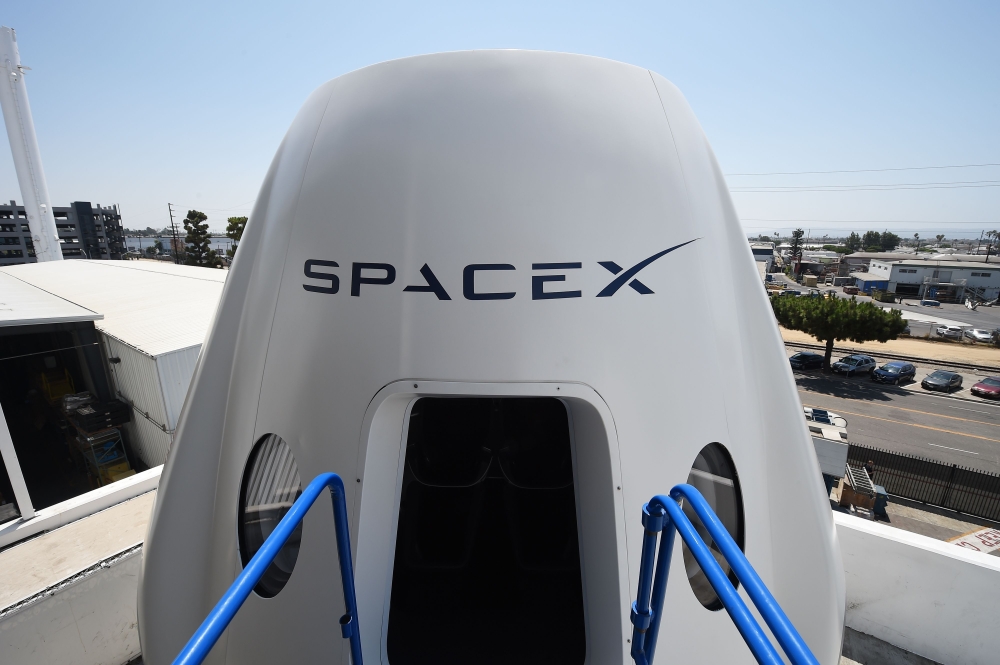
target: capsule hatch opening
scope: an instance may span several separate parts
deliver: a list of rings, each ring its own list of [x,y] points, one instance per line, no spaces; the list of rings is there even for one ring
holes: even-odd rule
[[[387,656],[392,665],[431,663],[584,663],[586,647],[585,625],[570,428],[565,404],[554,398],[455,398],[425,397],[413,404],[407,437],[387,632]]]

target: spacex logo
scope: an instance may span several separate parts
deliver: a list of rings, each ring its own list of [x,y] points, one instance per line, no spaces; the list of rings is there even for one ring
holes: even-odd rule
[[[641,295],[654,294],[653,290],[636,277],[642,270],[662,257],[697,240],[693,239],[661,251],[626,269],[614,261],[601,261],[597,263],[615,276],[595,297],[612,297],[626,284]],[[581,290],[558,290],[546,285],[566,281],[566,275],[550,272],[582,269],[582,262],[561,262],[557,263],[532,263],[532,271],[547,271],[548,274],[532,275],[531,299],[538,300],[584,297]],[[366,292],[374,286],[386,286],[396,283],[397,269],[389,263],[353,262],[350,269],[350,296],[360,297],[363,284]],[[509,300],[518,294],[513,291],[478,291],[476,284],[476,274],[499,271],[516,271],[515,265],[497,263],[493,264],[468,264],[462,270],[462,296],[467,300]],[[309,259],[304,262],[304,275],[309,281],[302,286],[306,291],[323,294],[337,294],[340,290],[340,276],[330,269],[340,268],[340,264],[332,260]],[[404,286],[403,292],[433,294],[440,300],[453,300],[429,265],[425,263],[419,271],[424,283]]]

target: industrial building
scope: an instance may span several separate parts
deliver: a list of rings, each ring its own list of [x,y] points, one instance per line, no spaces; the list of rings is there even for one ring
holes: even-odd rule
[[[0,287],[5,305],[0,311],[0,505],[0,548],[66,521],[65,515],[102,509],[112,495],[139,493],[155,487],[160,467],[166,459],[195,365],[229,271],[142,261],[97,261],[83,260],[0,267]]]
[[[759,264],[763,262],[764,266],[758,266],[759,270],[762,267],[765,273],[771,272],[774,264],[775,259],[774,242],[751,242],[750,245],[754,260]]]
[[[983,254],[964,254],[950,253],[950,250],[944,250],[940,254],[905,252],[855,252],[844,256],[842,262],[847,266],[850,273],[867,271],[872,260],[885,262],[900,261],[916,261],[920,262],[939,261],[970,262],[974,263],[983,262],[1000,264],[1000,257],[995,255],[987,256]]]
[[[868,271],[851,273],[859,289],[870,294],[873,289],[887,291],[900,297],[925,298],[946,302],[960,302],[969,294],[984,300],[991,300],[1000,296],[1000,263],[993,263],[949,260],[935,261],[911,258],[907,260],[871,260]]]
[[[67,207],[56,207],[52,209],[62,253],[63,259],[121,259],[126,251],[124,234],[118,205],[106,206],[78,201]],[[12,265],[37,262],[25,207],[19,206],[13,200],[7,205],[0,204],[0,266]]]

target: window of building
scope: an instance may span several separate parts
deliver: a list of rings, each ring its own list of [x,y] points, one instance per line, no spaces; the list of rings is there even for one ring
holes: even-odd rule
[[[973,277],[990,277],[992,273],[988,272],[972,272],[971,275]]]
[[[486,653],[490,662],[583,664],[586,650],[573,466],[567,410],[561,401],[551,398],[421,398],[411,409],[398,523],[387,634],[388,661],[393,665],[436,662],[469,662]],[[440,636],[441,625],[449,627],[447,640]]]

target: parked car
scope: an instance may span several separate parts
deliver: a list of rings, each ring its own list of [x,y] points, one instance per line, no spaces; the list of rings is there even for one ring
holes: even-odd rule
[[[964,329],[960,326],[950,325],[943,325],[938,327],[937,327],[935,331],[937,335],[947,338],[957,339],[961,337]]]
[[[834,372],[852,376],[857,374],[868,373],[872,372],[876,366],[875,360],[869,356],[860,354],[855,354],[846,357],[832,364],[831,368]]]
[[[843,289],[844,294],[851,295],[855,295],[859,294],[859,288],[856,286],[844,286]]]
[[[921,386],[927,390],[935,390],[949,392],[962,388],[962,379],[961,375],[955,372],[944,370],[937,370],[923,379]]]
[[[872,372],[871,379],[876,382],[897,385],[905,381],[912,381],[915,375],[915,367],[913,364],[901,361],[892,361],[876,369]]]
[[[788,359],[793,370],[794,369],[806,370],[811,369],[821,369],[823,366],[824,356],[815,353],[807,352],[801,352],[795,354]]]
[[[927,299],[919,301],[921,306],[934,307],[940,307],[940,302],[936,300]]]
[[[1000,377],[987,377],[974,385],[971,389],[971,393],[981,397],[996,398],[1000,398]]]
[[[964,331],[964,336],[975,341],[988,343],[992,341],[992,332],[984,329],[968,329]]]

